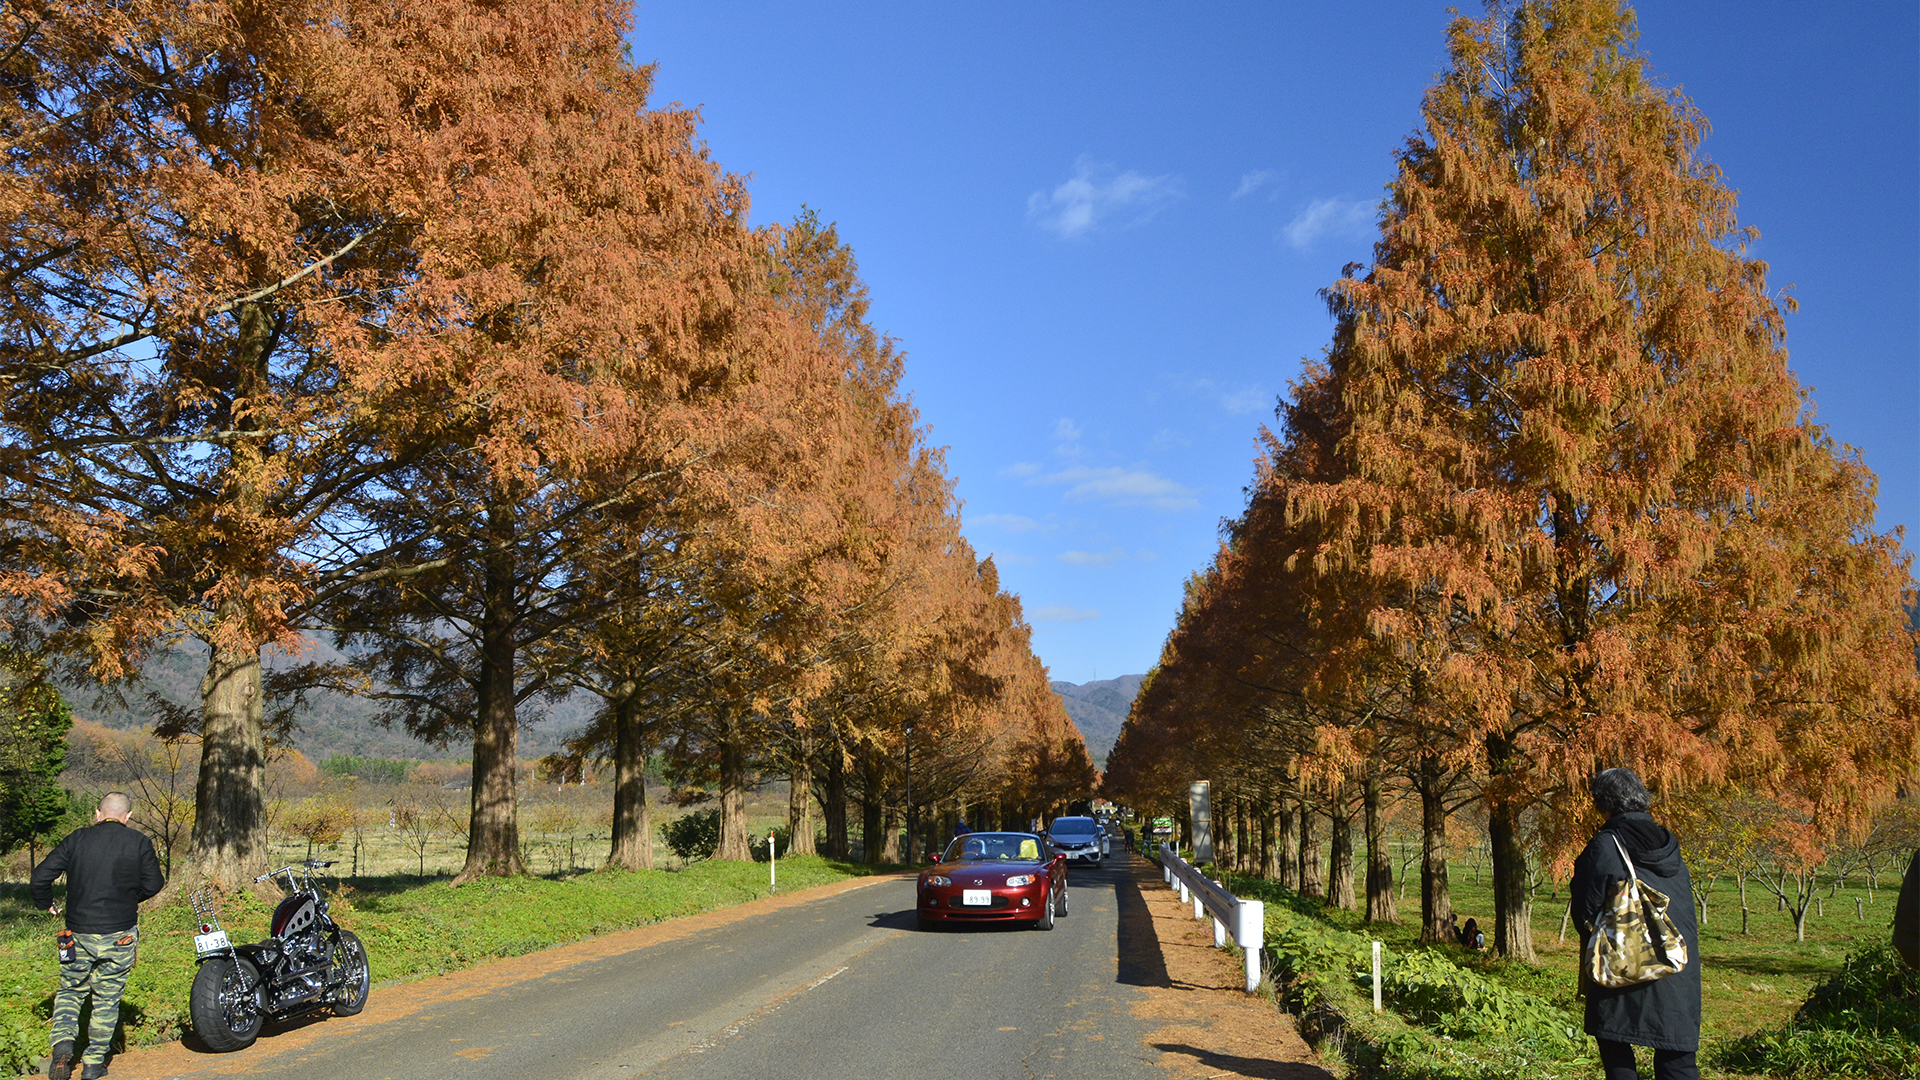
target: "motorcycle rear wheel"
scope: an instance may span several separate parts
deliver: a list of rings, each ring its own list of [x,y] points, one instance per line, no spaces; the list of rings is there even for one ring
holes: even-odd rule
[[[245,958],[214,957],[200,964],[190,992],[189,1010],[195,1033],[208,1048],[216,1052],[227,1052],[243,1049],[255,1042],[267,1016],[262,978],[257,968]]]
[[[345,973],[344,985],[339,992],[341,996],[332,1004],[331,1011],[337,1016],[352,1016],[363,1010],[370,995],[370,967],[364,946],[358,936],[342,928],[339,932],[339,943],[335,951],[335,971]]]

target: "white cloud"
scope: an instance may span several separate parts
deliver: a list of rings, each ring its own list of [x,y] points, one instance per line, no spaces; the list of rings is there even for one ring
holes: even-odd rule
[[[1273,404],[1271,396],[1258,389],[1249,388],[1221,395],[1220,401],[1221,407],[1230,414],[1243,415],[1255,413],[1269,407]]]
[[[1177,176],[1148,177],[1133,171],[1116,172],[1114,165],[1095,162],[1084,154],[1075,163],[1075,175],[1048,192],[1033,192],[1028,201],[1029,219],[1067,240],[1083,235],[1107,221],[1121,218],[1126,225],[1138,225],[1148,220],[1164,206],[1181,195],[1181,182]]]
[[[1088,552],[1072,550],[1061,553],[1058,557],[1061,562],[1074,565],[1101,567],[1110,565],[1124,558],[1126,554],[1124,549],[1117,547],[1104,552]]]
[[[1036,528],[1039,524],[1033,519],[1019,515],[987,513],[969,517],[967,520],[973,525],[989,527],[1012,533],[1024,533]]]
[[[1079,441],[1083,434],[1083,428],[1072,420],[1068,418],[1062,418],[1055,424],[1054,437],[1056,441],[1064,443],[1074,443]]]
[[[1030,477],[1040,472],[1040,464],[1029,462],[1017,462],[1002,470],[1002,475],[1013,477]]]
[[[1194,490],[1145,470],[1116,467],[1076,467],[1033,477],[1029,483],[1067,486],[1066,496],[1077,501],[1103,500],[1123,505],[1144,505],[1163,510],[1191,509],[1198,506]]]
[[[1348,238],[1364,236],[1374,221],[1375,204],[1357,200],[1321,199],[1314,201],[1282,230],[1282,235],[1295,249],[1307,249],[1322,239],[1331,237]]]
[[[1033,612],[1034,621],[1053,623],[1074,623],[1094,620],[1099,618],[1101,614],[1098,610],[1079,609],[1070,605],[1054,605],[1041,608]]]
[[[1276,179],[1278,174],[1271,170],[1260,170],[1243,174],[1239,186],[1232,195],[1232,199],[1239,199],[1256,191]]]
[[[1012,565],[1031,566],[1036,564],[1037,560],[1031,556],[1015,553],[996,550],[990,553],[997,565]]]
[[[1164,428],[1157,432],[1149,444],[1150,448],[1156,451],[1163,451],[1192,445],[1192,440],[1172,428]]]

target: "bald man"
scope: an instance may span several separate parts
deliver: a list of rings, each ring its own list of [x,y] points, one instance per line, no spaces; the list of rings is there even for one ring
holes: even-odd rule
[[[53,881],[65,872],[68,886],[59,984],[52,1013],[50,1080],[67,1080],[72,1074],[80,1011],[91,995],[92,1012],[82,1059],[82,1080],[95,1080],[108,1074],[107,1057],[119,1019],[119,1001],[138,952],[138,904],[159,893],[165,884],[153,844],[145,834],[129,826],[132,804],[126,794],[112,791],[100,800],[93,825],[73,831],[34,870],[31,882],[33,902],[55,916],[62,912],[53,899]]]

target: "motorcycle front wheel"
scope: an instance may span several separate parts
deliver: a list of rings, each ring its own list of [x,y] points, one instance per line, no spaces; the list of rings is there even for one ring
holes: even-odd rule
[[[195,1033],[214,1052],[228,1052],[245,1048],[255,1041],[266,1019],[263,980],[257,968],[245,958],[214,957],[201,964],[191,987],[189,1010]]]
[[[350,1016],[359,1013],[365,1006],[370,994],[370,967],[364,946],[358,937],[350,931],[340,929],[339,942],[334,953],[334,968],[337,979],[343,977],[338,996],[330,1007],[336,1016]]]

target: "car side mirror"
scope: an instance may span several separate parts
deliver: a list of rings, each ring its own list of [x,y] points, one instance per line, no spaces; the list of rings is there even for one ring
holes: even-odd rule
[[[1054,863],[1063,863],[1066,859],[1066,855],[1063,853],[1055,853],[1053,860]]]
[[[941,860],[941,855],[938,853],[934,853],[930,855],[930,862],[937,865]]]

